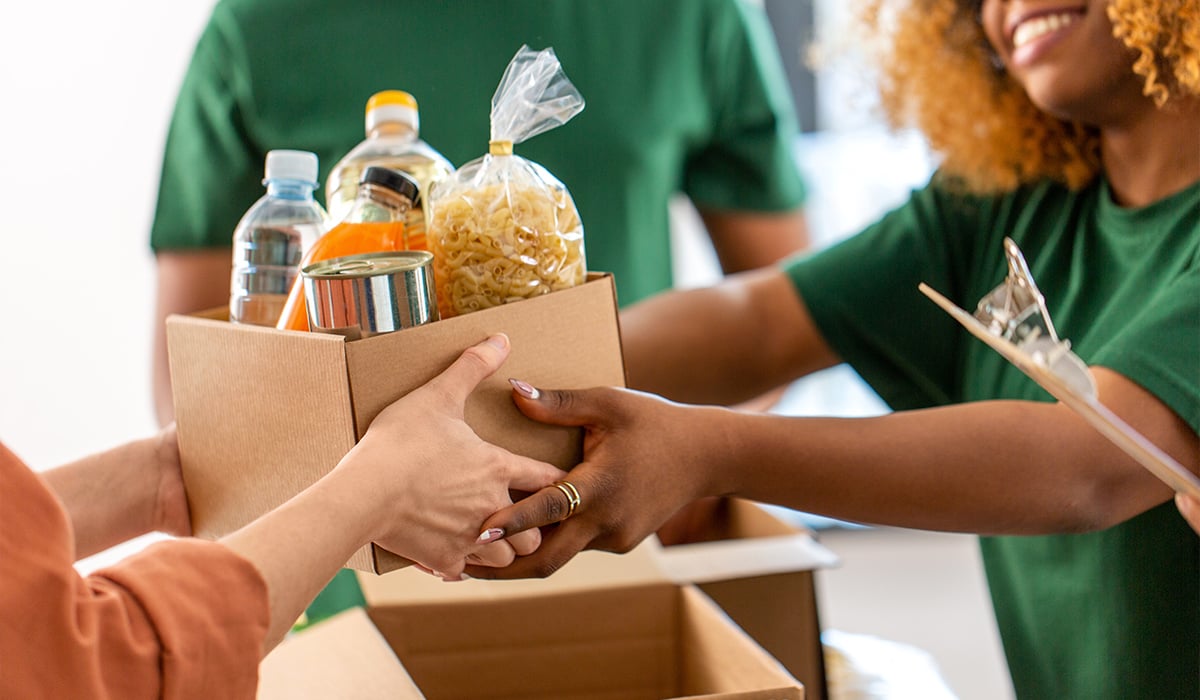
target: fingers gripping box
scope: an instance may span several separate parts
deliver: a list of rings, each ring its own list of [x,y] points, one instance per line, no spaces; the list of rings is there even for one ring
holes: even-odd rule
[[[513,346],[509,358],[497,373],[480,384],[466,404],[465,419],[482,438],[518,453],[568,468],[581,460],[581,430],[535,423],[522,415],[512,404],[508,376],[546,387],[571,388],[625,384],[613,278],[593,273],[585,284],[536,298],[370,338],[348,341],[337,335],[288,331],[228,323],[225,308],[190,316],[175,315],[167,319],[167,339],[182,467],[195,535],[214,538],[228,534],[288,500],[329,472],[364,433],[380,410],[441,372],[466,348],[497,332],[507,333]],[[398,569],[408,562],[373,544],[356,553],[347,567],[378,573]]]

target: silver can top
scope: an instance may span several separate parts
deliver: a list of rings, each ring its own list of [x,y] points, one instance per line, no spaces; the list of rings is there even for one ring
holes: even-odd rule
[[[359,254],[323,260],[304,267],[301,272],[306,277],[316,279],[339,279],[372,277],[409,271],[429,266],[433,258],[432,254],[426,251],[390,251],[386,252]]]

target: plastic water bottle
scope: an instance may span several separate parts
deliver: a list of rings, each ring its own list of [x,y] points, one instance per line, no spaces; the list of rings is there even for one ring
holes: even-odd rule
[[[266,156],[264,184],[268,190],[242,217],[234,232],[230,303],[230,320],[234,322],[268,326],[275,326],[297,275],[303,254],[329,227],[329,217],[313,196],[318,185],[318,159],[314,153],[294,150],[272,150]]]

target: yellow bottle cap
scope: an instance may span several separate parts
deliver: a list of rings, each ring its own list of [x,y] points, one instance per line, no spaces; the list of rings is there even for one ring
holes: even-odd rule
[[[390,122],[407,124],[416,132],[419,127],[417,102],[411,94],[400,90],[387,90],[373,94],[367,102],[365,113],[365,126],[368,134],[381,124]]]

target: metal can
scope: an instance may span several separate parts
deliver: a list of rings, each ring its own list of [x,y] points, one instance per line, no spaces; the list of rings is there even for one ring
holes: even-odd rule
[[[310,331],[343,335],[351,340],[373,336],[419,325],[439,319],[432,269],[433,254],[425,251],[392,251],[346,256],[313,263],[301,269]]]

